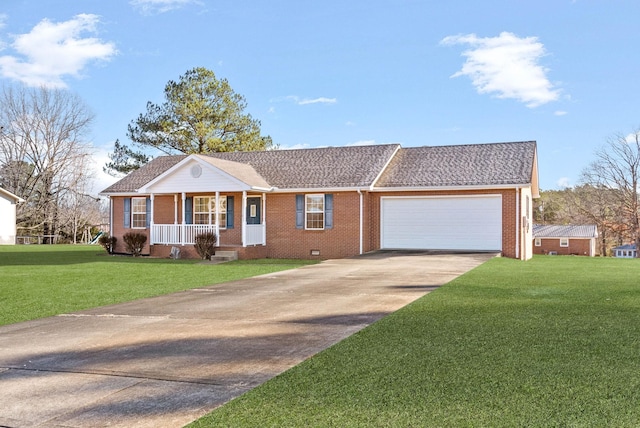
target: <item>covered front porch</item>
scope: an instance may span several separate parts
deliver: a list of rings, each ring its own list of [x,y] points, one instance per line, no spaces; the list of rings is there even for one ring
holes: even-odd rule
[[[217,235],[217,247],[229,246],[237,247],[266,246],[266,193],[273,189],[250,165],[199,155],[191,155],[180,162],[138,190],[151,196],[147,210],[150,216],[149,227],[149,242],[151,246],[193,245],[198,234],[206,232],[213,232]]]
[[[222,194],[216,191],[214,195],[190,195],[185,192],[173,195],[173,223],[156,222],[156,218],[167,219],[167,195],[159,195],[152,193],[150,197],[150,234],[149,241],[150,245],[193,245],[197,235],[207,232],[214,232],[218,238],[218,246],[238,246],[243,247],[261,245],[266,245],[266,194],[249,194],[245,191],[241,195],[240,216],[236,216],[236,198],[232,195]],[[236,217],[240,217],[240,232],[236,230]],[[155,203],[161,199],[165,199],[159,203]]]

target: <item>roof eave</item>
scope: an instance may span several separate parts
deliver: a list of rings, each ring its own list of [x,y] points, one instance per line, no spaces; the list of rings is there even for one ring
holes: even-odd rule
[[[25,201],[24,199],[14,194],[3,188],[0,188],[0,193],[4,194],[9,198],[13,199],[17,204],[24,203]]]
[[[383,187],[372,187],[370,191],[377,192],[386,192],[421,191],[443,191],[441,190],[450,191],[475,190],[489,190],[512,189],[527,187],[531,187],[531,183],[522,183],[520,184],[504,184],[486,185],[482,184],[474,185],[455,185],[433,186],[405,186]]]
[[[323,187],[291,188],[283,188],[273,187],[272,190],[273,193],[320,193],[354,191],[352,192],[363,191],[368,191],[370,186],[358,186],[338,187],[334,186],[332,187]]]

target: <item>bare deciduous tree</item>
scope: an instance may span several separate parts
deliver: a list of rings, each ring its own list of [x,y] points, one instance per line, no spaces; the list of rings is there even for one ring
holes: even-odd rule
[[[90,146],[86,143],[85,138],[93,118],[92,113],[79,97],[65,90],[45,88],[31,88],[7,86],[0,93],[0,181],[5,188],[25,199],[26,203],[20,205],[18,211],[18,220],[19,226],[38,229],[45,235],[55,234],[59,215],[59,202],[70,192],[77,192],[77,177],[88,170],[86,159],[90,154]]]
[[[629,136],[619,134],[609,139],[603,147],[596,152],[596,160],[583,170],[581,180],[585,184],[608,192],[613,199],[612,204],[624,220],[629,236],[640,246],[640,203],[639,199],[640,171],[640,129]]]

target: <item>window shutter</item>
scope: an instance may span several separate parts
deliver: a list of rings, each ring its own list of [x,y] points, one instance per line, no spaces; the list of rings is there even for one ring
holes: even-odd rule
[[[193,222],[193,198],[191,197],[187,197],[185,201],[185,224],[192,224]]]
[[[333,227],[333,194],[325,194],[325,229],[332,229]]]
[[[124,201],[124,228],[130,228],[131,226],[131,198],[125,198]]]
[[[227,222],[226,226],[229,230],[234,228],[234,197],[232,196],[227,196],[227,213],[226,219],[227,217]]]
[[[150,227],[151,211],[151,202],[150,198],[146,198],[146,227],[148,228]]]
[[[305,228],[304,227],[304,203],[305,205],[304,195],[296,195],[296,228],[301,229]]]

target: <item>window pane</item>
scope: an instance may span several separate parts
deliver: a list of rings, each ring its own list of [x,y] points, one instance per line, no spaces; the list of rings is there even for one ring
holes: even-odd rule
[[[132,228],[146,228],[146,198],[132,198]]]
[[[324,227],[324,213],[307,213],[307,229],[323,229]]]
[[[194,213],[194,224],[209,224],[209,217],[208,213],[203,213],[205,214],[199,213]]]
[[[215,206],[216,202],[215,196],[199,196],[194,198],[193,220],[194,224],[210,224],[214,225],[216,221],[215,214],[216,210]],[[220,212],[219,214],[221,227],[226,227],[226,196],[219,196]]]
[[[209,201],[207,197],[194,197],[194,213],[204,213],[208,212],[209,208]]]
[[[306,195],[306,229],[324,229],[324,195]]]

